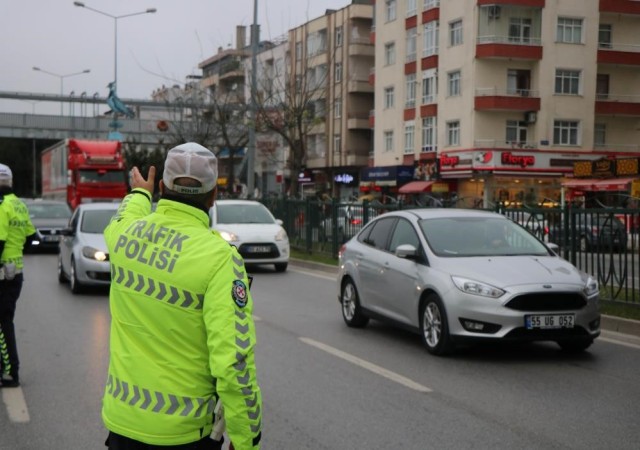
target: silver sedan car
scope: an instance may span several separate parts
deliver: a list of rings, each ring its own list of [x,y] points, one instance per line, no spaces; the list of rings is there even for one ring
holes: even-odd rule
[[[85,286],[109,286],[111,278],[110,271],[109,255],[104,237],[104,230],[119,207],[120,203],[87,203],[78,206],[70,219],[68,228],[63,229],[58,260],[58,279],[60,283],[69,281],[72,293],[76,294],[81,292]]]
[[[586,350],[600,333],[599,288],[597,281],[557,255],[550,244],[543,243],[520,225],[497,213],[473,210],[428,208],[390,212],[377,217],[341,248],[339,254],[338,296],[344,320],[349,327],[364,327],[370,318],[384,320],[419,333],[428,351],[436,356],[450,353],[458,344],[484,340],[517,341],[556,341],[563,350],[576,352]]]

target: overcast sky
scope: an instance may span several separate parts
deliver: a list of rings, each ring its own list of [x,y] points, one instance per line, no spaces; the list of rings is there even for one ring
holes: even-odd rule
[[[60,77],[32,70],[34,66],[59,75],[67,75],[90,69],[91,73],[63,77],[64,94],[74,91],[76,96],[85,91],[89,97],[96,92],[103,97],[108,94],[107,84],[114,78],[114,19],[74,5],[72,0],[1,0],[0,10],[0,90],[59,94],[61,86]],[[184,82],[187,75],[201,73],[198,64],[216,53],[219,47],[235,46],[236,25],[247,25],[247,45],[253,17],[254,0],[84,0],[85,5],[114,16],[124,15],[156,8],[158,12],[118,19],[118,96],[122,98],[149,98],[153,90],[159,86]],[[288,30],[324,14],[326,9],[339,9],[348,5],[351,0],[258,0],[258,18],[262,40],[278,37]],[[41,114],[60,114],[59,103],[0,100],[0,112],[21,112]]]

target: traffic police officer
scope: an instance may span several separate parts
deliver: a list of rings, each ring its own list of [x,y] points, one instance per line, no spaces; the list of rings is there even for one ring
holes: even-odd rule
[[[238,251],[210,229],[208,211],[215,201],[217,178],[217,160],[209,150],[196,143],[185,143],[168,151],[160,187],[161,198],[154,213],[150,212],[156,168],[150,167],[146,181],[136,167],[131,172],[132,191],[124,200],[105,232],[111,266],[110,308],[111,312],[110,360],[102,411],[103,422],[110,432],[106,444],[110,449],[167,448],[212,449],[221,448],[222,442],[211,438],[214,421],[223,405],[227,434],[236,450],[260,448],[262,399],[256,376],[254,357],[256,335],[252,314],[253,304],[243,260]]]
[[[13,192],[13,180],[11,168],[0,163],[0,376],[0,387],[5,388],[19,386],[19,360],[14,325],[14,319],[17,301],[21,292],[23,281],[23,254],[24,248],[36,235],[36,231],[31,221],[27,207]]]

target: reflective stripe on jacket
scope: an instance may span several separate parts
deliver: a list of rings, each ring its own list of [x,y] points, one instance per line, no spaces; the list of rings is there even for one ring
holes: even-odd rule
[[[160,200],[156,212],[152,213],[149,192],[136,188],[123,201],[116,215],[105,231],[112,274],[110,297],[111,323],[109,372],[103,402],[102,417],[107,428],[116,433],[153,445],[177,445],[196,441],[211,433],[215,402],[219,396],[224,406],[228,434],[236,450],[259,448],[262,400],[256,377],[254,354],[256,336],[252,313],[253,304],[243,260],[236,250],[209,228],[209,217],[204,211],[175,201]]]

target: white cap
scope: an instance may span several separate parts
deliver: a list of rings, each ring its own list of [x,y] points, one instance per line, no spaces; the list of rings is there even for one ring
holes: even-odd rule
[[[163,180],[165,186],[169,189],[176,192],[184,194],[197,194],[206,193],[212,191],[216,185],[218,175],[217,160],[214,154],[206,148],[194,142],[189,142],[173,148],[168,152],[164,167]],[[202,185],[199,187],[183,186],[175,184],[175,180],[183,177],[190,178],[199,181]]]
[[[11,169],[7,166],[3,164],[0,164],[0,185],[12,187],[12,173]]]

